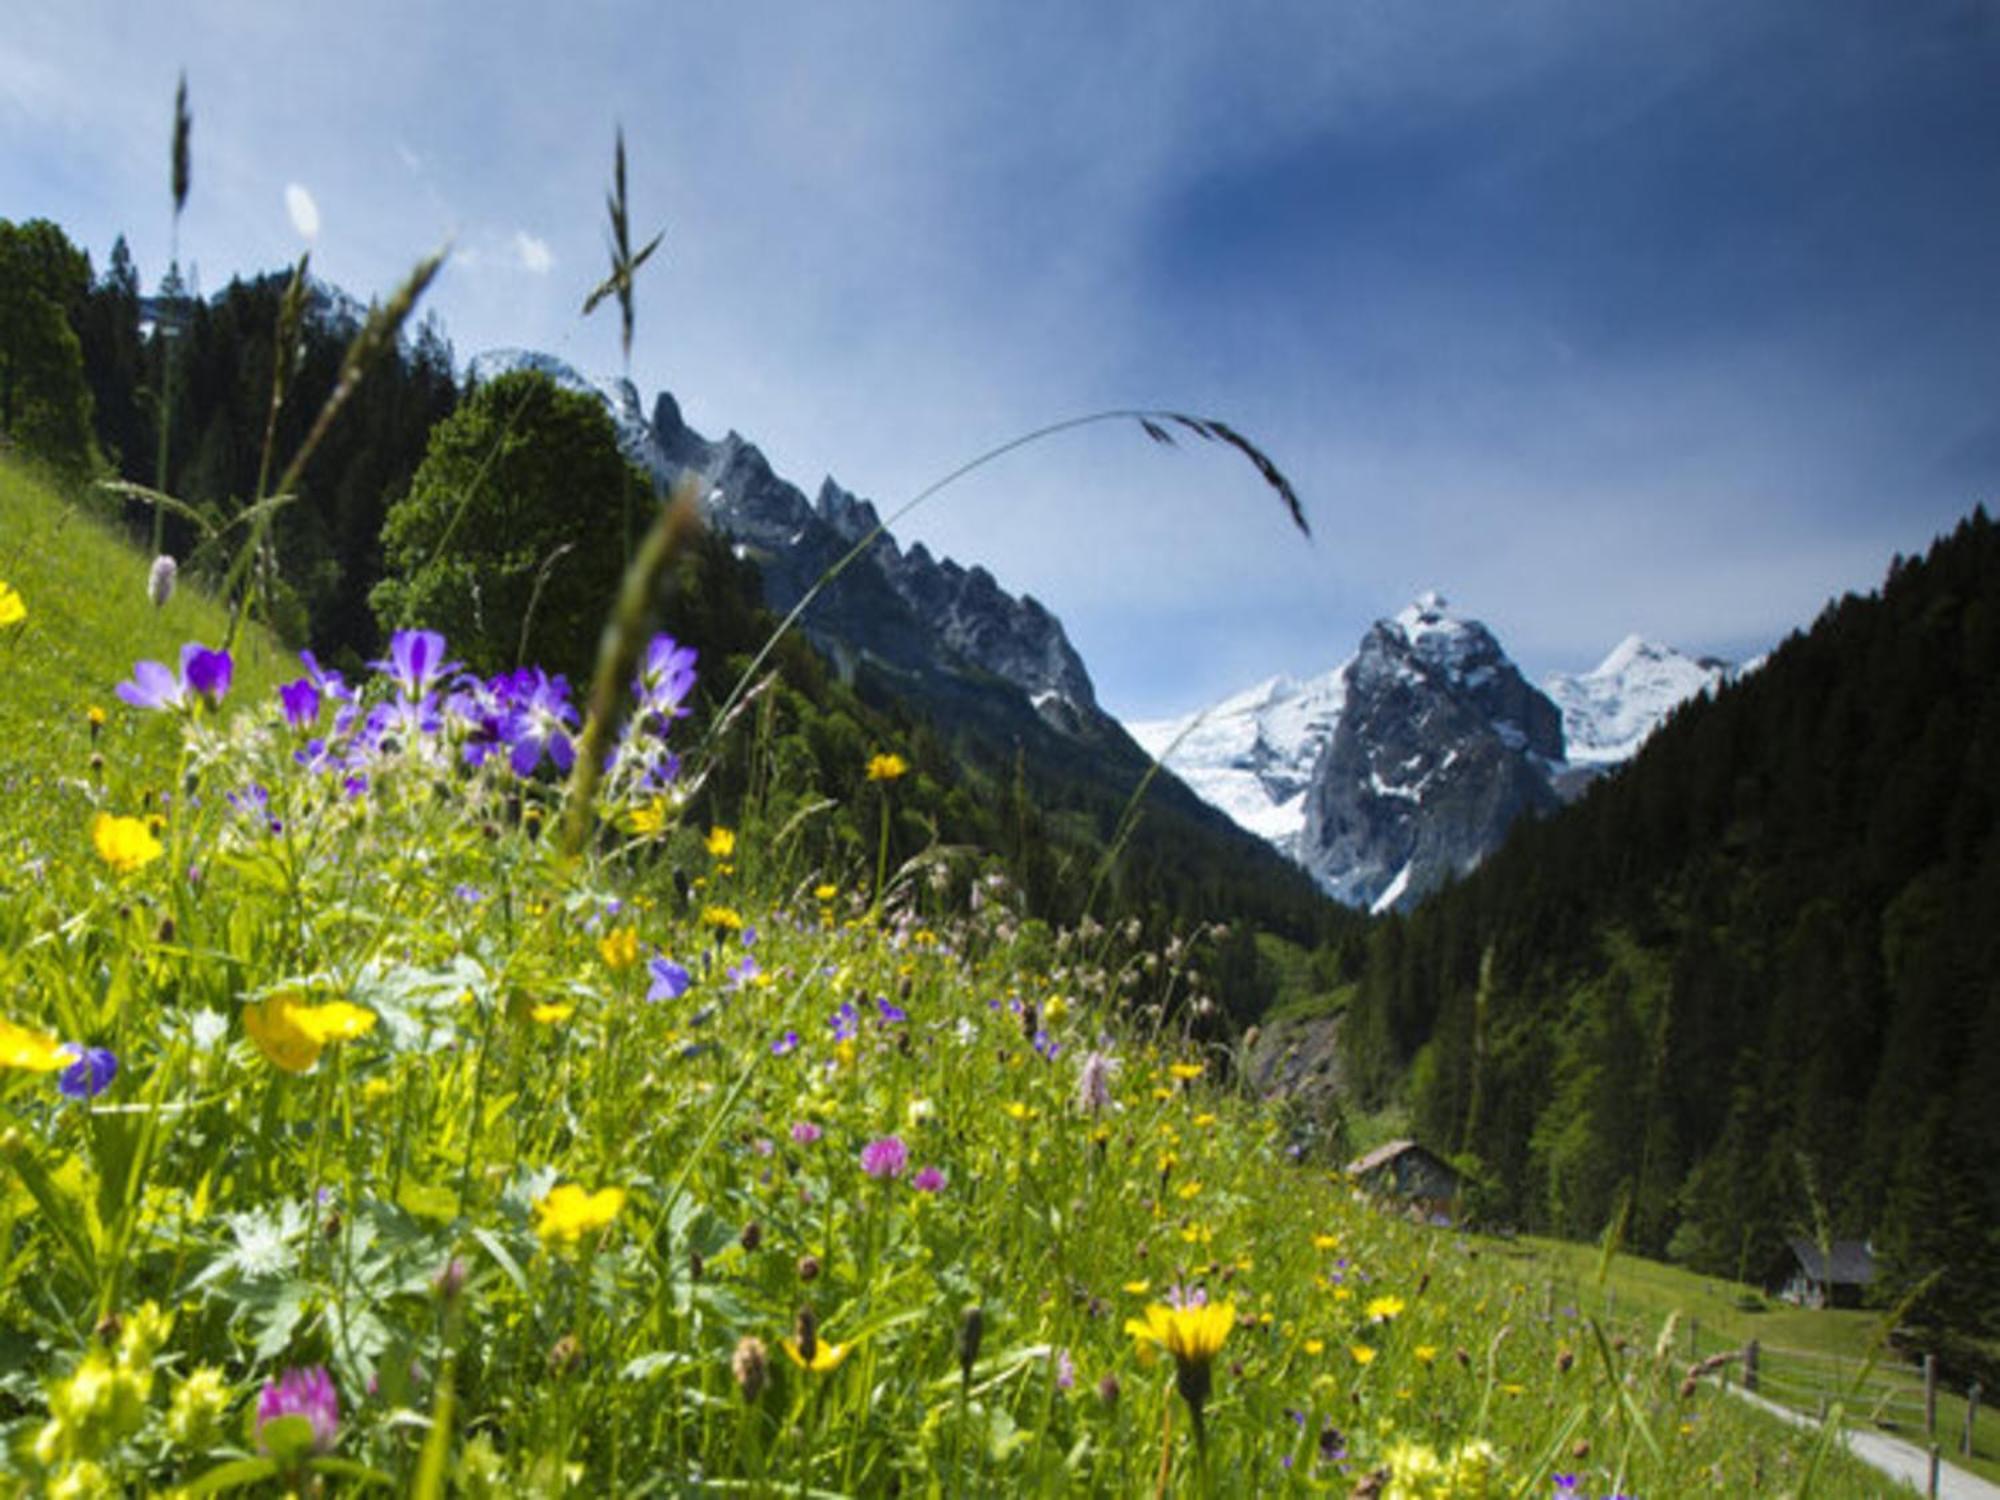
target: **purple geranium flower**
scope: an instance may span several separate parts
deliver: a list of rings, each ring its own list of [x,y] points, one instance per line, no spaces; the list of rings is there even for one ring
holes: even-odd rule
[[[857,1034],[858,1026],[858,1013],[852,1002],[844,1002],[829,1018],[829,1024],[836,1042],[853,1040]]]
[[[440,633],[426,630],[399,630],[392,634],[389,659],[370,663],[374,667],[389,674],[404,697],[412,699],[424,697],[434,684],[460,664],[445,662],[445,639]]]
[[[866,1174],[881,1181],[900,1177],[907,1167],[908,1151],[905,1143],[895,1135],[870,1141],[863,1149],[860,1156],[860,1165]]]
[[[93,1099],[107,1089],[118,1072],[118,1061],[110,1049],[69,1044],[63,1050],[75,1060],[58,1075],[58,1088],[64,1096],[79,1100]]]
[[[188,707],[190,691],[216,706],[227,692],[233,675],[233,663],[227,651],[212,651],[197,642],[188,642],[182,648],[180,668],[178,674],[158,661],[144,660],[135,663],[132,679],[117,685],[115,691],[119,698],[132,706],[148,710],[181,709]]]
[[[878,1013],[883,1024],[892,1025],[906,1022],[908,1018],[907,1011],[884,997],[877,996],[876,1003]]]
[[[796,1030],[789,1029],[771,1044],[771,1051],[774,1056],[782,1057],[788,1055],[799,1046],[799,1037]],[[794,1127],[794,1137],[796,1140],[798,1127]]]
[[[642,716],[658,716],[662,721],[685,716],[688,711],[684,704],[695,683],[694,666],[697,654],[694,648],[679,645],[668,635],[661,633],[652,638],[634,688]],[[664,722],[657,726],[657,732],[664,732]]]
[[[311,680],[303,678],[280,686],[279,693],[282,712],[287,723],[296,730],[306,730],[317,722],[321,709],[321,696],[319,690]]]
[[[691,976],[686,967],[664,956],[657,956],[649,961],[648,969],[651,979],[647,997],[650,1001],[679,999],[690,988]]]
[[[724,972],[730,988],[740,988],[757,978],[760,972],[760,966],[754,956],[746,954],[737,964],[729,966]]]
[[[272,1420],[288,1416],[303,1416],[311,1427],[314,1452],[329,1452],[337,1441],[340,1418],[338,1395],[331,1376],[323,1366],[286,1370],[276,1382],[265,1386],[258,1403],[257,1418],[261,1447],[263,1427]]]

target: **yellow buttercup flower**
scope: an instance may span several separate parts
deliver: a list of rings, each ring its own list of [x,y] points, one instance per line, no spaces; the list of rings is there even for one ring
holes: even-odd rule
[[[622,1188],[610,1187],[590,1192],[575,1184],[561,1184],[534,1204],[537,1234],[545,1241],[559,1241],[570,1246],[578,1243],[585,1234],[608,1226],[623,1207],[627,1194]]]
[[[87,708],[86,715],[87,721],[93,730],[102,729],[108,720],[105,710],[100,706],[93,704]]]
[[[1437,1346],[1425,1344],[1414,1347],[1411,1354],[1420,1364],[1429,1365],[1435,1361],[1439,1352]]]
[[[1123,1285],[1122,1290],[1128,1294],[1136,1296],[1143,1296],[1150,1292],[1151,1284],[1149,1280],[1139,1279],[1128,1282]]]
[[[705,848],[712,857],[719,859],[726,859],[735,851],[736,837],[732,830],[719,826],[712,826],[705,841]]]
[[[909,769],[907,762],[898,754],[887,753],[873,755],[865,767],[868,781],[889,781],[901,778]]]
[[[838,886],[828,883],[824,883],[815,887],[813,894],[816,900],[823,903],[829,903],[836,899],[839,893]]]
[[[164,850],[145,820],[99,812],[92,821],[90,833],[97,854],[117,875],[131,874],[161,856]]]
[[[25,620],[27,613],[26,606],[20,594],[10,584],[0,581],[0,627],[10,626]]]
[[[326,1045],[363,1036],[377,1026],[377,1013],[342,1000],[315,1006],[304,1004],[294,992],[279,992],[243,1008],[244,1029],[258,1049],[273,1064],[286,1072],[303,1073],[314,1065]]]
[[[52,1072],[67,1067],[75,1060],[58,1040],[27,1029],[4,1019],[0,1019],[0,1067],[36,1072]]]
[[[540,1024],[551,1025],[567,1019],[575,1010],[575,1004],[555,1002],[543,1002],[532,1006],[529,1011],[530,1018]]]
[[[242,1018],[246,1033],[257,1048],[268,1060],[283,1071],[301,1073],[308,1071],[317,1061],[324,1045],[296,1020],[298,1012],[304,1009],[297,996],[289,993],[277,993],[243,1007]]]
[[[636,928],[624,927],[609,932],[598,941],[599,952],[606,966],[615,972],[629,968],[637,963],[639,955],[639,943]]]
[[[1349,1350],[1351,1356],[1355,1363],[1364,1367],[1373,1362],[1376,1357],[1377,1351],[1369,1346],[1356,1344],[1351,1346]]]
[[[1185,1082],[1200,1078],[1205,1070],[1204,1065],[1199,1063],[1175,1063],[1170,1065],[1169,1072],[1173,1078]]]

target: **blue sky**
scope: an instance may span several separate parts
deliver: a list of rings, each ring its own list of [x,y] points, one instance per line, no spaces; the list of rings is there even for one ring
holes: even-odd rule
[[[538,346],[598,374],[619,369],[615,319],[576,317],[603,264],[603,203],[615,126],[626,130],[636,226],[668,236],[642,281],[632,373],[645,395],[670,387],[697,429],[743,431],[810,494],[823,474],[890,506],[981,449],[1041,423],[1105,406],[1162,405],[1223,417],[1261,441],[1299,485],[1317,535],[1302,543],[1248,470],[1219,451],[1162,452],[1131,430],[1098,429],[1025,451],[942,495],[898,529],[1036,596],[1062,616],[1110,708],[1136,717],[1187,710],[1275,672],[1314,673],[1346,656],[1370,621],[1432,586],[1491,625],[1529,672],[1587,668],[1627,632],[1739,657],[1761,650],[2000,490],[2000,5],[1994,0],[1374,0],[776,4],[161,3],[73,0],[14,9],[0,59],[0,216],[55,218],[102,263],[122,230],[150,284],[168,259],[167,131],[177,72],[189,75],[195,172],[180,245],[208,288],[297,256],[285,189],[303,185],[319,208],[315,266],[359,296],[383,290],[447,234],[457,253],[431,298],[462,359],[494,345]]]

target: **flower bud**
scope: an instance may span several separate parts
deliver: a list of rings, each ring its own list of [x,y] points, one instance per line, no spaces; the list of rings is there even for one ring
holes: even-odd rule
[[[737,1345],[731,1361],[732,1374],[746,1403],[755,1404],[763,1391],[768,1381],[768,1352],[764,1342],[753,1336],[744,1336]]]

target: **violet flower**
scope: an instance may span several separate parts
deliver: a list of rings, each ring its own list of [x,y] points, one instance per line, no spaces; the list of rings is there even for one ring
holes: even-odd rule
[[[691,976],[686,967],[664,956],[657,956],[649,961],[648,968],[651,979],[647,999],[653,1001],[678,999],[690,988]]]
[[[890,1180],[901,1176],[907,1166],[908,1152],[906,1145],[898,1137],[890,1136],[871,1141],[863,1148],[860,1157],[860,1165],[866,1174],[878,1180]]]
[[[260,1447],[264,1446],[262,1430],[267,1423],[285,1416],[301,1416],[311,1425],[314,1453],[329,1452],[337,1442],[340,1419],[339,1399],[332,1378],[323,1366],[286,1370],[276,1382],[265,1386],[258,1403],[257,1418]]]
[[[76,1059],[58,1075],[58,1088],[65,1097],[77,1100],[88,1100],[96,1097],[107,1089],[118,1073],[118,1062],[112,1050],[100,1047],[88,1047],[73,1043],[67,1045],[62,1051]]]
[[[132,706],[149,710],[181,710],[188,707],[190,691],[216,706],[226,694],[233,676],[233,663],[227,651],[212,651],[195,641],[183,645],[179,673],[156,661],[144,660],[135,663],[131,680],[116,685],[116,696]]]
[[[426,696],[434,684],[460,664],[445,662],[445,639],[440,633],[426,630],[399,630],[392,634],[389,659],[374,662],[370,665],[388,674],[405,698],[416,699]]]

